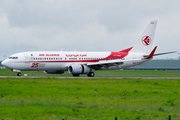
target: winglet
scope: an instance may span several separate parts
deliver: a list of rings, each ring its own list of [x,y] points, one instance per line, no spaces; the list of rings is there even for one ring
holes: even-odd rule
[[[148,57],[144,59],[151,59],[153,56],[157,48],[157,45],[152,51]]]

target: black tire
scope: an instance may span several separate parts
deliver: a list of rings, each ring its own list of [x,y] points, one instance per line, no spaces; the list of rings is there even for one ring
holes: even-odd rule
[[[19,72],[18,71],[17,76],[21,76],[21,72]]]
[[[73,77],[79,77],[79,74],[73,74]]]
[[[91,73],[87,74],[88,77],[94,77],[95,73],[93,72],[89,72]]]

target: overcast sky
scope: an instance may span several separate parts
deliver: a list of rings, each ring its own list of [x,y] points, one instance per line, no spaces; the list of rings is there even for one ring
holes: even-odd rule
[[[2,60],[4,55],[8,56],[17,52],[32,51],[59,51],[62,49],[65,51],[118,51],[133,46],[151,20],[158,20],[154,44],[158,46],[156,53],[171,51],[176,51],[180,52],[180,2],[179,0],[104,0],[0,0],[0,60]],[[178,58],[178,53],[170,55],[165,55],[157,58]]]

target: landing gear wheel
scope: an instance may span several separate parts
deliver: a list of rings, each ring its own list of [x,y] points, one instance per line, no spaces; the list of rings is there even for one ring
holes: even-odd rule
[[[93,72],[89,72],[91,73],[87,74],[88,77],[94,77],[95,73]]]
[[[18,71],[17,76],[21,76],[21,72],[19,72]]]
[[[73,74],[73,77],[79,77],[79,74]]]

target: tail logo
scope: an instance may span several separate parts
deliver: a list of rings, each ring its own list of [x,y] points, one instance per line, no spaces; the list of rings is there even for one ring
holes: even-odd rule
[[[144,36],[142,39],[142,43],[146,46],[150,45],[151,43],[151,38],[148,36]]]

